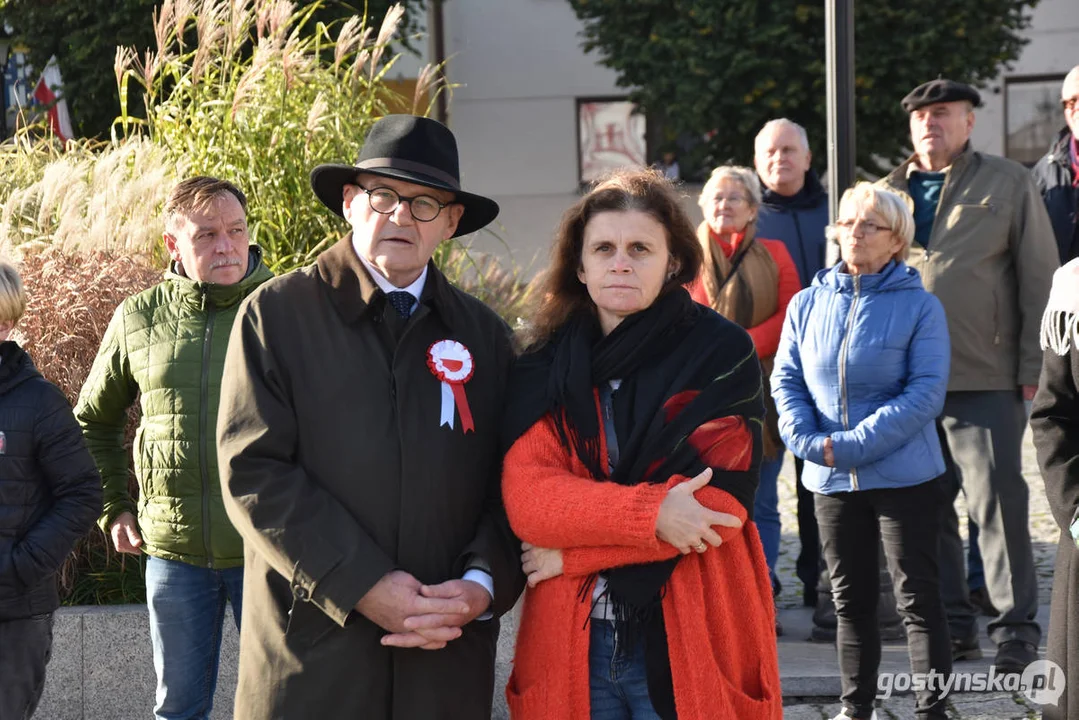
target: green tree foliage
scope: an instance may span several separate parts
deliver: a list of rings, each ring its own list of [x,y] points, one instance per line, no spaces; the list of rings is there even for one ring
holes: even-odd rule
[[[824,0],[568,0],[585,25],[584,49],[599,52],[603,64],[618,72],[618,82],[663,129],[666,141],[687,134],[697,138],[716,131],[699,150],[714,162],[751,162],[755,135],[766,120],[786,116],[804,125],[817,152],[815,164],[823,164],[826,129]],[[1004,65],[1016,61],[1025,42],[1019,33],[1030,24],[1029,12],[1040,0],[857,0],[855,25],[857,154],[860,167],[877,171],[906,155],[909,142],[907,119],[898,102],[912,87],[941,75],[984,87]]]
[[[80,136],[107,138],[116,113],[117,101],[117,84],[113,68],[118,46],[133,47],[140,54],[156,46],[152,14],[161,0],[0,0],[0,28],[5,22],[13,28],[15,40],[30,48],[30,62],[37,68],[43,68],[51,55],[57,56],[65,84],[65,90],[76,131]],[[395,0],[354,0],[355,5],[338,0],[319,8],[313,20],[328,23],[366,12],[368,23],[377,26]],[[399,36],[406,39],[414,33],[427,0],[402,0],[407,10]],[[309,6],[312,2],[298,2],[297,6]],[[131,110],[140,110],[136,101]]]

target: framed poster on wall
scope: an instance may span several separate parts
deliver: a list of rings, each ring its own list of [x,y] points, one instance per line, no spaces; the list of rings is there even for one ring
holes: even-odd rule
[[[622,98],[592,98],[577,100],[578,138],[578,181],[581,186],[585,186],[612,170],[622,167],[645,167],[647,157],[645,116],[637,112],[637,105]]]

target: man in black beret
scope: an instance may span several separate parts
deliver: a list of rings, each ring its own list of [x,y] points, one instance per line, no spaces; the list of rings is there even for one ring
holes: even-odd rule
[[[450,284],[430,259],[439,244],[481,228],[497,217],[497,203],[461,188],[456,142],[449,128],[427,118],[391,114],[374,124],[355,164],[320,164],[310,175],[317,199],[350,224],[353,231],[321,254],[315,264],[271,281],[244,302],[233,328],[222,382],[218,446],[226,511],[245,541],[245,601],[235,713],[237,720],[374,719],[486,720],[491,716],[498,617],[512,608],[525,583],[516,542],[500,502],[501,454],[498,441],[507,375],[513,355],[508,326],[489,308]]]
[[[1028,488],[1021,472],[1021,443],[1029,411],[1023,402],[1032,399],[1041,367],[1040,320],[1058,261],[1049,217],[1026,168],[1010,160],[975,151],[969,143],[980,98],[974,87],[941,78],[918,86],[901,101],[908,113],[914,154],[880,182],[906,195],[917,226],[908,263],[919,271],[926,287],[942,301],[948,320],[952,351],[949,385],[944,410],[937,423],[948,467],[942,481],[946,494],[940,557],[941,592],[948,615],[955,660],[981,658],[975,609],[970,600],[963,549],[953,502],[962,488],[970,517],[981,528],[978,544],[985,561],[986,590],[997,614],[988,625],[989,636],[997,646],[995,661],[998,672],[1020,672],[1037,657],[1040,629],[1036,621],[1037,587],[1028,522]]]
[[[946,79],[940,78],[920,85],[905,96],[901,103],[903,108],[906,112],[911,113],[920,108],[938,103],[969,102],[971,109],[981,106],[980,94],[970,85]]]

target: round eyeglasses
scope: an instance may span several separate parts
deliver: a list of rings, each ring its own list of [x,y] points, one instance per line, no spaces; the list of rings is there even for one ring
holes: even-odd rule
[[[418,222],[428,222],[436,220],[442,209],[453,203],[442,203],[430,195],[403,196],[389,187],[364,188],[359,186],[368,196],[371,209],[380,214],[389,215],[395,212],[402,202],[407,202],[411,216]]]
[[[835,223],[836,227],[843,229],[844,231],[852,233],[859,230],[866,235],[872,235],[882,231],[891,229],[886,226],[869,221],[862,221],[857,223],[851,220],[842,220]]]

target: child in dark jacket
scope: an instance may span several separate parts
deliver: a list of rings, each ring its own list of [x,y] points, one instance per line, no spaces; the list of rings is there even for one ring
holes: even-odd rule
[[[51,652],[53,614],[60,603],[55,575],[77,539],[91,529],[102,508],[101,481],[64,393],[42,377],[25,351],[8,337],[27,306],[21,281],[13,265],[0,261],[0,720],[24,720],[32,715],[44,689],[45,669]]]

